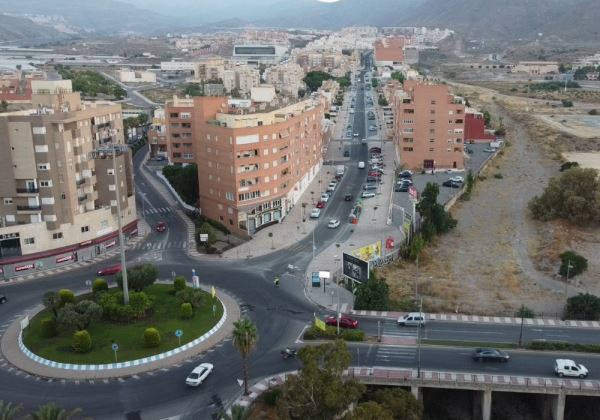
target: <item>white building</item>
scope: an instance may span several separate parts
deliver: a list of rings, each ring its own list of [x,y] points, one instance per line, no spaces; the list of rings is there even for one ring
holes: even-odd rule
[[[250,64],[276,64],[280,62],[284,56],[288,48],[286,46],[274,44],[236,44],[233,48],[232,60],[236,62],[242,62]]]
[[[121,82],[126,83],[156,83],[156,73],[148,71],[136,71],[128,69],[123,69],[118,71],[118,77]]]
[[[524,72],[532,75],[536,75],[553,74],[558,73],[558,62],[542,61],[521,61],[511,69],[512,72]]]
[[[273,86],[265,85],[254,87],[251,90],[251,101],[259,103],[269,103],[275,99],[276,95],[275,89]]]

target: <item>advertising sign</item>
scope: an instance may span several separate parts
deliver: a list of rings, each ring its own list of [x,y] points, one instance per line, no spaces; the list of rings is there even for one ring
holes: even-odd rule
[[[56,259],[56,263],[60,263],[69,261],[73,260],[73,254],[61,257],[60,257]]]
[[[343,253],[343,274],[348,277],[352,279],[360,282],[364,282],[368,281],[369,277],[369,264],[368,262],[347,253]]]
[[[319,273],[317,272],[312,272],[311,279],[312,287],[320,287],[320,280]]]
[[[369,261],[378,258],[382,257],[382,244],[381,240],[376,242],[362,247],[353,251],[352,250],[352,255],[365,261]]]
[[[113,246],[116,245],[116,240],[114,240],[110,242],[106,244],[105,243],[105,248],[108,248]]]
[[[27,264],[25,265],[17,266],[14,268],[15,272],[21,272],[19,271],[29,270],[34,268],[34,264]]]

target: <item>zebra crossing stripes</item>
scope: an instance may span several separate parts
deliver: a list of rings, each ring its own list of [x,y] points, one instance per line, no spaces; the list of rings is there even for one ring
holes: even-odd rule
[[[164,207],[156,208],[152,207],[150,208],[146,208],[141,212],[139,212],[144,214],[142,215],[157,214],[164,214],[171,213],[172,209],[169,207]]]
[[[417,329],[412,327],[399,327],[396,321],[387,320],[382,323],[382,336],[402,337],[411,338],[417,339]]]
[[[375,361],[386,362],[411,362],[415,360],[416,354],[416,349],[407,347],[399,347],[379,346],[377,350],[375,357]]]
[[[147,250],[151,250],[174,249],[183,249],[187,248],[188,244],[186,241],[170,241],[166,242],[152,242],[138,243],[130,249]]]

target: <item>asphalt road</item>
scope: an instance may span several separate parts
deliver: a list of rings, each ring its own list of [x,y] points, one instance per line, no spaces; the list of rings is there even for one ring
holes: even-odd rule
[[[23,404],[28,410],[50,401],[66,408],[81,407],[86,415],[99,419],[138,419],[151,420],[186,414],[185,418],[204,419],[219,411],[219,405],[232,400],[240,391],[237,381],[241,374],[241,359],[228,341],[189,363],[122,381],[49,382],[39,378],[29,377],[7,366],[0,367],[0,400]],[[183,249],[133,250],[127,252],[128,264],[155,259],[161,279],[170,278],[172,273],[185,274],[194,269],[200,274],[200,281],[226,290],[238,300],[244,313],[257,324],[260,337],[257,348],[251,357],[250,378],[257,378],[296,368],[297,361],[280,359],[278,350],[294,343],[303,328],[312,318],[316,308],[304,298],[303,272],[312,257],[312,236],[294,245],[294,251],[284,250],[246,262],[198,261],[188,258]],[[37,305],[46,291],[51,289],[70,288],[77,292],[85,291],[85,280],[94,279],[97,267],[117,263],[115,259],[60,275],[3,286],[2,292],[10,298],[8,304],[0,305],[0,319],[10,320],[27,308]],[[549,354],[521,354],[506,365],[489,367],[472,363],[463,349],[423,348],[421,355],[421,367],[429,369],[476,371],[480,369],[499,369],[495,372],[550,375],[553,356]],[[356,161],[366,160],[367,148],[358,143],[352,145],[352,159],[343,180],[315,231],[316,252],[350,234],[347,222],[335,230],[327,229],[326,222],[330,217],[337,217],[346,222],[352,203],[343,201],[344,190],[359,193],[365,174],[357,170]],[[351,345],[356,365],[403,366],[416,367],[415,348],[359,345]],[[146,241],[163,243],[187,237],[184,225],[172,213],[147,215],[147,220],[153,226],[159,221],[166,221],[169,227],[167,233],[152,232]],[[140,153],[134,157],[139,209],[169,207],[164,199],[151,188],[138,169],[142,157]],[[215,371],[200,389],[188,389],[183,382],[194,365],[205,361],[215,364]],[[460,331],[445,330],[457,338],[471,337],[470,326],[456,325]],[[597,358],[586,356],[576,360],[591,366],[592,377],[596,377]],[[365,137],[364,118],[355,117],[355,130],[359,131],[359,139]],[[294,281],[282,281],[280,288],[272,287],[273,276],[286,274]],[[364,113],[362,95],[357,95],[356,111]],[[496,326],[489,326],[478,334],[496,331]],[[298,271],[288,271],[289,264],[299,267]],[[361,320],[363,327],[370,328],[369,321]],[[433,322],[426,332],[438,328]]]

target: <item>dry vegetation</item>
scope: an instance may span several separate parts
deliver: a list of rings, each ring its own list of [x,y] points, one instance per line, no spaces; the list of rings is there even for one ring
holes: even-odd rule
[[[569,88],[565,93],[563,89],[554,92],[544,91],[535,91],[531,89],[528,91],[527,85],[531,83],[526,82],[492,81],[479,81],[472,84],[483,86],[496,90],[499,94],[521,97],[528,97],[545,101],[553,101],[570,100],[574,102],[583,102],[596,104],[600,104],[600,91],[585,90],[580,88]]]

